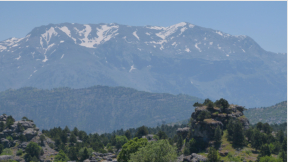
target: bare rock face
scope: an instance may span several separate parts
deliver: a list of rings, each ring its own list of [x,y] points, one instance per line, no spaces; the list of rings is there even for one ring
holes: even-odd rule
[[[222,127],[223,129],[223,123],[219,121],[212,119],[206,119],[203,121],[198,121],[197,123],[196,119],[192,124],[192,128],[194,131],[192,132],[192,136],[195,138],[201,138],[205,140],[206,141],[208,141],[214,137],[214,133],[217,126],[219,125],[221,129]]]

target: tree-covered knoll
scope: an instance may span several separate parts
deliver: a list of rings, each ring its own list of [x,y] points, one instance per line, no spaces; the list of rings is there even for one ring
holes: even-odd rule
[[[28,87],[15,90],[10,89],[0,93],[0,106],[3,113],[12,114],[15,119],[21,119],[21,117],[26,116],[32,118],[39,128],[44,129],[52,128],[55,126],[59,126],[63,128],[67,125],[71,128],[76,127],[90,133],[95,132],[103,133],[104,132],[111,132],[117,129],[125,129],[138,127],[142,125],[151,126],[155,126],[163,122],[169,123],[189,118],[190,114],[194,109],[192,106],[196,101],[200,102],[203,100],[186,95],[174,95],[163,93],[152,93],[140,91],[130,88],[120,87],[94,86],[94,87],[78,89],[64,88],[57,88],[49,90],[44,90]]]

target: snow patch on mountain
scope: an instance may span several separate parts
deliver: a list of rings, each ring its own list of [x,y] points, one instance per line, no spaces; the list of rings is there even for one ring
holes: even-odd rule
[[[14,58],[17,60],[18,60],[22,57],[21,56],[20,54],[18,58]]]
[[[43,34],[41,34],[42,38],[46,41],[47,45],[48,45],[53,35],[56,36],[59,34],[55,31],[54,27],[52,27]],[[42,46],[43,48],[43,43]]]
[[[92,39],[92,40],[88,38],[89,35],[92,30],[90,25],[84,25],[85,27],[86,28],[81,31],[79,31],[79,35],[81,36],[84,35],[84,38],[80,40],[83,42],[79,45],[91,48],[96,48],[92,46],[94,46],[94,44],[96,44],[95,40]]]
[[[17,38],[13,37],[13,38],[8,39],[4,41],[1,43],[0,42],[0,47],[1,53],[2,51],[7,49],[7,47],[15,47],[21,45],[17,43],[21,42],[20,41],[24,39],[25,38]]]
[[[174,33],[178,30],[179,27],[182,27],[186,25],[186,23],[184,22],[183,22],[170,26],[163,31],[158,33],[156,33],[156,35],[164,40],[165,40],[165,38]]]
[[[200,43],[196,43],[195,46],[195,48],[199,50],[199,52],[202,52],[200,48],[199,49],[198,44],[202,44]]]
[[[48,61],[47,56],[45,55],[43,56],[45,57],[44,60],[41,61],[44,62],[44,63]]]
[[[133,66],[135,65],[132,65],[129,71],[130,72],[135,69],[137,69]]]
[[[2,51],[7,49],[7,47],[2,45],[0,45],[0,52],[2,52]]]
[[[104,43],[108,41],[113,37],[119,34],[117,33],[118,29],[118,26],[112,26],[102,25],[101,28],[97,28],[97,33],[96,33],[98,37],[96,39],[96,37],[89,39],[88,37],[90,33],[92,30],[90,25],[84,25],[85,27],[86,28],[81,31],[80,31],[76,28],[80,36],[84,35],[84,38],[80,39],[83,42],[79,45],[90,48],[97,48],[93,46],[96,45],[98,45],[102,43]]]
[[[167,28],[165,27],[153,26],[149,26],[147,27],[146,25],[146,28],[156,30],[165,30]]]
[[[138,31],[134,31],[133,34],[138,40],[140,40],[136,32]]]
[[[189,24],[189,28],[194,28],[195,25],[191,24]]]
[[[73,41],[74,39],[75,44],[76,43],[76,39],[71,36],[71,31],[67,28],[69,27],[64,26],[59,28],[61,30],[65,33],[66,33],[67,37],[68,35]],[[60,43],[61,43],[61,42],[60,41]]]
[[[63,31],[65,33],[66,33],[67,36],[71,37],[71,33],[69,29],[65,26],[61,27],[58,28]]]
[[[118,35],[117,31],[118,31],[119,26],[113,25],[115,26],[110,26],[104,25],[100,28],[102,29],[98,29],[97,27],[98,32],[97,30],[97,34],[98,36],[96,44],[99,45],[101,43],[103,43],[110,40],[111,38],[116,36],[117,35]]]
[[[184,27],[183,28],[182,27],[180,31],[182,32],[178,35],[180,35],[188,28]]]
[[[216,31],[216,33],[222,36],[223,36],[223,33],[219,32],[221,31]]]

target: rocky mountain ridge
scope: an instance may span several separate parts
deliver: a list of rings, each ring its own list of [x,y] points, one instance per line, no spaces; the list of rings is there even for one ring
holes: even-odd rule
[[[166,27],[148,26],[130,26],[113,23],[109,24],[87,24],[67,23],[46,25],[35,28],[23,38],[12,38],[0,42],[0,90],[29,86],[48,89],[62,87],[82,88],[97,85],[120,86],[130,87],[140,90],[152,92],[163,92],[175,94],[183,93],[202,98],[216,99],[220,97],[226,98],[233,103],[250,107],[270,105],[286,99],[287,94],[286,87],[287,55],[268,52],[264,50],[251,38],[247,36],[235,36],[216,30],[205,28],[185,22]]]

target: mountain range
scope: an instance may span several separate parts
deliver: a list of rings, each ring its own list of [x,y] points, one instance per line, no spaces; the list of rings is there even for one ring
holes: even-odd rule
[[[150,26],[128,26],[115,23],[107,24],[82,24],[72,23],[52,24],[36,27],[23,38],[11,38],[0,42],[0,92],[10,88],[15,89],[28,86],[44,89],[50,89],[60,87],[82,88],[99,85],[131,87],[141,91],[177,94],[181,93],[202,98],[208,98],[215,100],[223,97],[232,103],[250,107],[268,106],[286,100],[287,96],[287,53],[275,53],[266,51],[262,48],[249,36],[234,36],[220,31],[202,27],[185,22],[182,22],[168,27]]]

